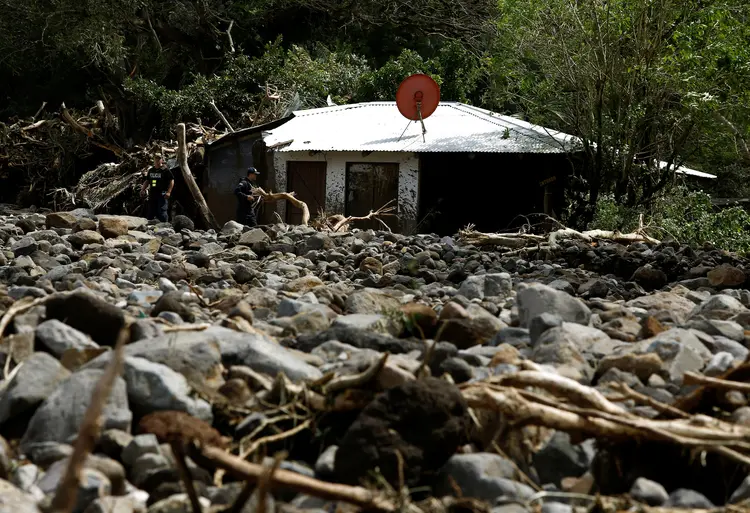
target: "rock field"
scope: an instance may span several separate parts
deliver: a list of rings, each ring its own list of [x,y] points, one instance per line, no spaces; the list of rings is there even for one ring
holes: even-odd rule
[[[566,242],[559,248],[508,254],[433,235],[406,236],[364,230],[333,234],[297,226],[274,225],[250,229],[229,221],[219,233],[196,231],[187,217],[159,225],[136,217],[95,215],[85,210],[44,214],[0,210],[0,319],[0,367],[0,513],[47,512],[65,474],[84,415],[121,334],[128,335],[122,374],[116,379],[102,416],[102,433],[82,470],[75,513],[165,513],[192,510],[180,476],[179,451],[164,430],[181,430],[179,423],[155,426],[155,412],[185,412],[232,453],[268,466],[277,452],[286,451],[279,468],[324,482],[366,486],[396,501],[401,485],[412,499],[411,512],[476,511],[500,513],[592,511],[597,493],[647,507],[708,509],[750,502],[750,418],[750,364],[750,267],[748,261],[707,247],[699,250],[668,243],[658,245]],[[289,487],[274,487],[266,494],[255,490],[244,505],[229,509],[244,493],[242,480],[190,457],[187,463],[204,511],[332,512],[346,505]],[[649,423],[671,421],[710,428],[731,426],[738,443],[719,438],[703,444],[669,440]],[[508,401],[530,401],[544,411],[503,406],[482,410],[489,384]],[[556,398],[545,378],[564,384],[570,399]],[[555,425],[547,418],[552,410],[564,413]]]

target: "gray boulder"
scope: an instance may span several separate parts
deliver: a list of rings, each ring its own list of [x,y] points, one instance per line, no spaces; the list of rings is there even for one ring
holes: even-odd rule
[[[70,372],[66,369],[53,357],[45,353],[38,352],[33,354],[25,361],[15,377],[0,396],[0,424],[36,408],[49,396],[53,393],[60,383],[69,378]]]
[[[519,287],[517,298],[519,321],[522,327],[528,328],[533,318],[546,312],[553,312],[565,322],[576,323],[586,325],[591,321],[591,310],[580,300],[566,293],[541,284],[535,284]]]
[[[21,451],[25,453],[36,443],[49,441],[66,442],[75,437],[91,400],[92,393],[104,372],[96,369],[87,369],[79,371],[72,375],[55,389],[36,411],[21,441]],[[127,391],[125,381],[121,378],[116,379],[103,414],[103,429],[114,428],[129,431],[132,420],[132,414],[128,408]]]

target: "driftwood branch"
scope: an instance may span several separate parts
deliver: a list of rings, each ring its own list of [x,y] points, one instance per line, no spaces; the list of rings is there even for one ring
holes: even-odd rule
[[[331,231],[336,232],[340,230],[344,227],[356,221],[364,221],[374,219],[381,223],[390,233],[390,228],[382,221],[381,217],[392,216],[397,216],[395,214],[397,207],[392,204],[396,201],[392,200],[375,211],[370,211],[370,213],[365,216],[349,216],[338,221],[331,229]]]
[[[301,225],[308,226],[310,219],[310,213],[308,205],[304,202],[296,198],[295,192],[288,192],[280,193],[266,192],[263,188],[258,187],[253,189],[253,193],[261,197],[264,202],[271,202],[281,200],[285,200],[287,201],[296,207],[302,210],[302,216]]]
[[[124,151],[120,148],[110,144],[99,141],[98,138],[93,131],[80,124],[70,113],[64,103],[61,106],[60,115],[61,119],[75,130],[89,138],[91,142],[97,146],[110,151],[119,157]]]
[[[182,175],[197,206],[204,223],[208,227],[218,230],[219,226],[208,206],[200,190],[197,185],[188,165],[188,156],[186,140],[186,128],[184,123],[177,124],[177,136],[178,148],[177,152],[178,160]]]
[[[717,453],[750,467],[750,428],[736,425],[701,415],[667,420],[657,420],[642,418],[623,409],[610,401],[593,388],[584,386],[568,378],[554,374],[536,371],[523,371],[515,374],[502,376],[486,382],[462,386],[462,393],[471,407],[478,409],[489,409],[502,414],[515,426],[534,425],[613,440],[625,440],[634,438],[666,442]],[[545,395],[530,391],[529,387],[543,390]]]
[[[191,455],[195,461],[203,459],[237,478],[257,483],[264,475],[268,476],[268,487],[272,488],[277,486],[290,488],[302,493],[329,500],[346,502],[372,511],[389,512],[396,512],[396,506],[380,494],[361,487],[336,484],[323,481],[283,469],[277,469],[272,474],[268,472],[268,468],[258,464],[248,462],[230,454],[219,448],[211,446],[198,447],[194,446]]]
[[[512,233],[502,234],[477,232],[470,226],[458,232],[458,238],[462,243],[477,246],[489,246],[517,251],[521,251],[528,248],[545,248],[553,250],[559,249],[563,240],[578,240],[590,244],[600,241],[608,241],[625,244],[641,242],[658,245],[660,241],[648,235],[643,227],[632,233],[621,233],[616,231],[594,230],[582,232],[568,228],[563,228],[550,233],[546,236],[524,233]]]

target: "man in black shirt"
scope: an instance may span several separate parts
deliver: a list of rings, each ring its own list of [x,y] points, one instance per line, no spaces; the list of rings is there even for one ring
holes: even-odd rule
[[[234,192],[238,199],[237,214],[237,222],[252,227],[257,226],[256,209],[259,202],[259,197],[253,195],[253,189],[257,187],[256,182],[259,172],[253,167],[249,167],[245,178],[241,179]]]
[[[168,222],[168,199],[170,198],[174,184],[174,177],[171,171],[164,163],[161,155],[157,154],[154,158],[154,166],[148,169],[141,191],[141,195],[146,195],[148,190],[147,219],[157,219],[162,222]]]

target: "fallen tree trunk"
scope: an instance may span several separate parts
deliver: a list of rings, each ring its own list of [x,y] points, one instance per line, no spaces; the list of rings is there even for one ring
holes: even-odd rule
[[[177,124],[178,160],[182,175],[197,206],[202,219],[206,227],[219,230],[218,224],[208,206],[200,190],[197,185],[188,165],[186,137],[186,128],[184,123]]]

